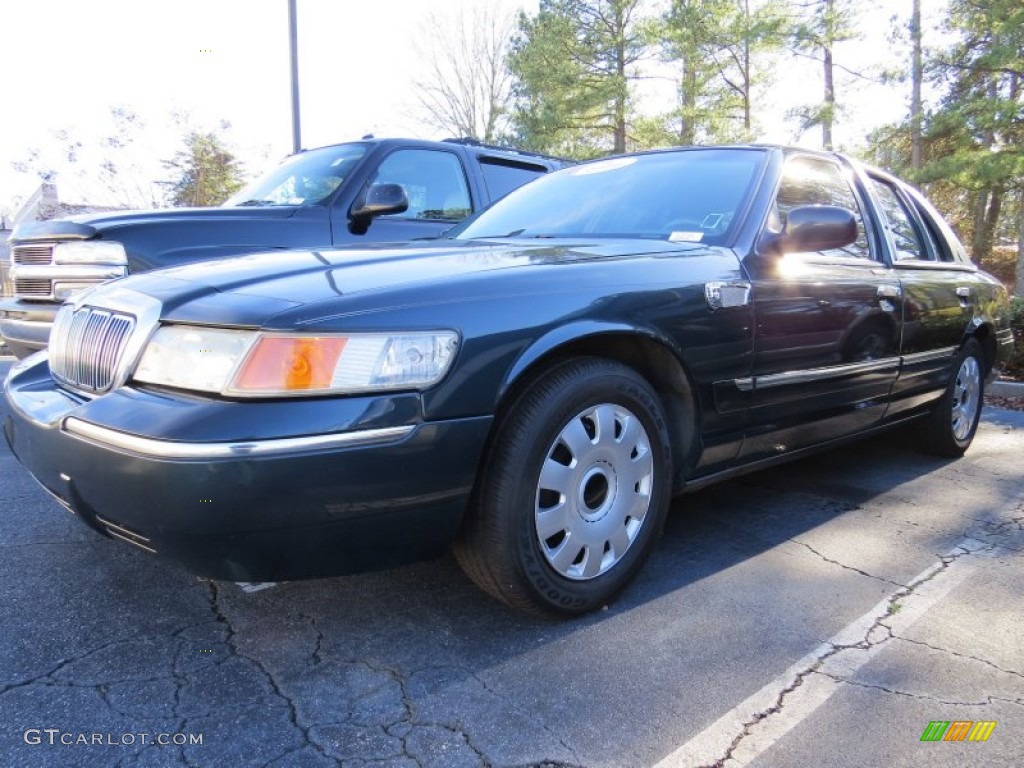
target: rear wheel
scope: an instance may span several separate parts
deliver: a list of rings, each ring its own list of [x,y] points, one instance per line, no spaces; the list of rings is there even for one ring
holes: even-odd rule
[[[476,498],[454,552],[468,575],[485,590],[514,607],[535,612],[582,613],[601,606],[631,580],[643,562],[663,524],[670,497],[670,456],[668,432],[660,401],[648,383],[633,370],[616,362],[584,357],[564,364],[546,373],[518,398],[500,422]]]
[[[953,374],[942,397],[936,404],[926,423],[921,442],[922,448],[930,453],[945,457],[958,457],[964,454],[974,438],[983,405],[985,360],[982,347],[973,337],[965,342],[953,366]]]

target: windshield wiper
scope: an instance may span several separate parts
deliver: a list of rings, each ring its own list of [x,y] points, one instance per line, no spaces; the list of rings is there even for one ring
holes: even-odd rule
[[[526,230],[525,228],[521,228],[502,235],[487,236],[474,238],[475,239],[485,240],[490,239],[497,239],[518,237],[522,236],[526,239],[549,239],[557,237],[556,235],[544,234],[540,234],[522,235]]]
[[[236,204],[240,207],[267,206],[277,205],[276,201],[265,199],[252,199]]]

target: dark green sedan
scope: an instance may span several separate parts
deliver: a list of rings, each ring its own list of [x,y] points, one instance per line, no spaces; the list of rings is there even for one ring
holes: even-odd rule
[[[309,578],[387,567],[453,550],[469,575],[489,593],[521,609],[575,614],[601,606],[634,577],[655,543],[674,495],[881,430],[913,423],[928,451],[955,457],[967,450],[977,427],[985,384],[1013,348],[1005,289],[974,267],[948,225],[918,192],[890,176],[833,154],[760,146],[665,150],[600,160],[555,172],[521,188],[438,240],[352,249],[257,254],[128,277],[75,296],[59,313],[48,349],[16,364],[4,385],[10,413],[3,430],[15,454],[56,499],[100,532],[214,578],[251,581]],[[402,186],[380,183],[366,190],[365,216],[396,213],[409,204]]]

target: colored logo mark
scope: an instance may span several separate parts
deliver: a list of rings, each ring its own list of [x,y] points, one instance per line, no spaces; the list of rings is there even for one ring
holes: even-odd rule
[[[930,721],[921,736],[920,741],[987,741],[997,724],[997,721]]]

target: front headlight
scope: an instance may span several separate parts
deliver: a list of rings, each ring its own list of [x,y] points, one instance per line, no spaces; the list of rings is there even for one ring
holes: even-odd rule
[[[452,331],[340,334],[313,336],[278,333],[267,333],[168,325],[160,328],[149,343],[134,376],[136,380],[173,387],[226,394],[239,397],[268,397],[331,394],[426,388],[441,380],[453,361],[459,337]]]
[[[139,381],[185,389],[213,392],[222,392],[229,377],[255,340],[256,334],[252,332],[184,326],[167,325],[159,328],[149,342],[133,377]]]
[[[122,244],[114,241],[96,240],[75,241],[61,242],[54,246],[53,255],[53,263],[62,265],[80,264],[128,265],[125,249]]]

